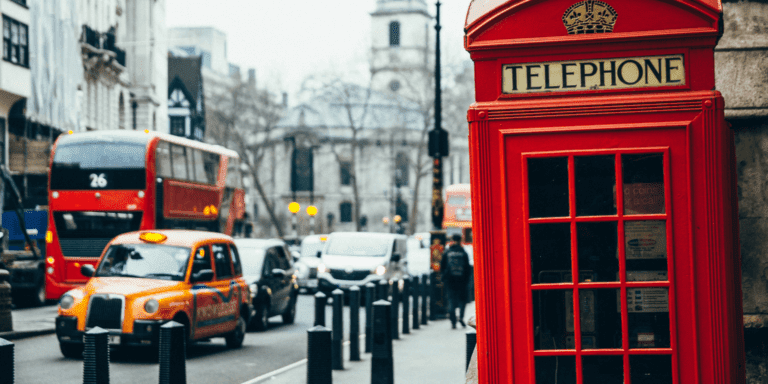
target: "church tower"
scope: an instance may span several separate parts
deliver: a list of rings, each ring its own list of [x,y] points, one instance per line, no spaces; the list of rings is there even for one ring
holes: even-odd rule
[[[423,100],[430,92],[434,92],[431,78],[434,67],[434,38],[434,29],[431,16],[428,12],[426,0],[377,0],[376,10],[371,15],[372,53],[371,66],[373,90],[385,92],[393,92],[403,97]]]

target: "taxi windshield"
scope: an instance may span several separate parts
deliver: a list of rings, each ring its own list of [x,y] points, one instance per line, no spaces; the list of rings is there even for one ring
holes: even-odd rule
[[[183,281],[184,279],[191,249],[187,248],[157,244],[120,244],[110,246],[99,266],[96,277],[131,277]]]

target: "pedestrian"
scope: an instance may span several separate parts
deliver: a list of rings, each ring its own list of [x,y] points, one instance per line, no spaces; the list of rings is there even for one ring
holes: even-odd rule
[[[446,250],[443,255],[441,262],[442,279],[446,288],[450,320],[455,330],[457,321],[456,310],[458,307],[459,311],[458,321],[463,327],[467,327],[464,321],[465,308],[467,300],[467,295],[470,269],[469,262],[469,257],[461,243],[462,238],[460,234],[456,234],[452,236],[453,243]]]

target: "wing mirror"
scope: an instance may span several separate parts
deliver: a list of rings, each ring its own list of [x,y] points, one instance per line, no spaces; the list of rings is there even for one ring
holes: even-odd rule
[[[93,265],[87,264],[85,264],[81,266],[80,271],[83,276],[88,277],[93,277],[95,274],[95,269]]]
[[[212,270],[208,269],[203,269],[193,274],[191,277],[192,282],[202,282],[209,281],[213,280],[214,276],[214,274]]]
[[[322,251],[318,251],[316,255],[317,258],[321,258],[322,256]]]
[[[276,268],[271,271],[273,277],[278,278],[284,278],[286,275],[286,271],[281,269]]]
[[[401,258],[401,255],[396,253],[391,255],[391,262],[399,262]]]

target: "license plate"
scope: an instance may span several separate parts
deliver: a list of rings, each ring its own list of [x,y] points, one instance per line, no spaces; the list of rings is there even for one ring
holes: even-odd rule
[[[120,339],[122,338],[118,335],[109,335],[108,338],[108,343],[111,345],[119,345],[121,340]]]

